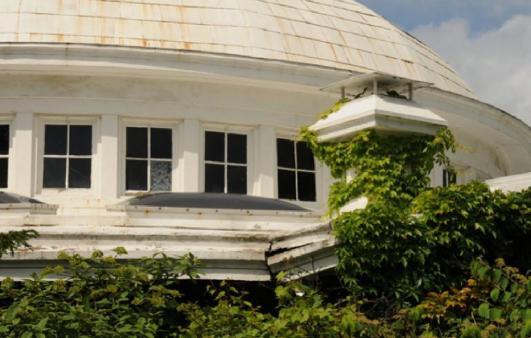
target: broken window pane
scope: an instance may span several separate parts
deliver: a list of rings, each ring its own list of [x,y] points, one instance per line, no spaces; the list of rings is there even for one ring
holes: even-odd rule
[[[171,191],[171,175],[172,167],[171,162],[163,161],[151,161],[151,191]]]
[[[45,145],[44,154],[49,155],[66,155],[67,151],[67,125],[45,125]]]
[[[91,182],[91,159],[69,159],[69,179],[68,188],[90,188]]]
[[[7,188],[8,180],[8,159],[6,158],[0,158],[0,188]]]
[[[228,172],[227,173],[227,192],[235,194],[247,194],[247,172],[246,167],[240,166],[230,166],[230,164],[227,168]]]
[[[208,161],[225,162],[225,134],[220,132],[214,132],[207,131],[205,134],[205,160]]]
[[[92,155],[92,126],[70,125],[70,138],[69,155]]]
[[[223,193],[225,184],[225,176],[224,165],[212,164],[205,164],[205,192],[210,192]]]
[[[295,161],[294,142],[290,140],[286,139],[277,139],[277,153],[278,167],[291,168],[295,169]]]
[[[284,170],[278,169],[278,194],[280,199],[296,200],[296,180],[294,171]]]
[[[316,201],[316,194],[315,175],[314,173],[302,172],[298,172],[298,199],[301,201]]]
[[[0,155],[7,155],[9,152],[9,125],[0,125]]]
[[[66,158],[44,158],[43,188],[65,188],[66,182]]]
[[[126,160],[126,190],[147,190],[147,166],[148,160]]]
[[[314,170],[315,168],[314,158],[313,154],[311,150],[308,146],[306,142],[297,142],[296,147],[297,145],[297,169]]]
[[[247,136],[238,134],[228,134],[227,136],[228,150],[227,148],[228,158],[228,162],[231,163],[247,164]]]
[[[127,127],[126,132],[126,157],[143,158],[147,158],[148,154],[148,132],[147,128]]]
[[[172,130],[170,129],[155,128],[151,128],[151,158],[164,159],[172,159]]]

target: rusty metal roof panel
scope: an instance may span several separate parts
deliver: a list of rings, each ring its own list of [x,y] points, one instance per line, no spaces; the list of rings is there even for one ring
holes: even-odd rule
[[[292,62],[364,72],[383,71],[425,82],[431,82],[441,89],[471,97],[475,96],[466,84],[447,63],[428,47],[390,23],[363,5],[349,0],[109,0],[1,0],[0,5],[0,43],[71,43],[137,47],[164,48],[214,53],[222,53]]]

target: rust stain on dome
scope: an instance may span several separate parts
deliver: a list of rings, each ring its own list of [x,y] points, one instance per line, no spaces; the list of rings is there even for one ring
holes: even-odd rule
[[[225,0],[221,1],[193,0],[170,1],[166,0],[123,0],[119,1],[99,0],[53,0],[39,1],[1,0],[0,5],[0,42],[101,44],[105,45],[186,50],[210,53],[221,53],[336,68],[361,72],[384,71],[395,75],[433,83],[441,89],[471,97],[475,97],[469,88],[450,66],[428,47],[361,4],[348,0],[300,0],[296,1],[250,0]]]

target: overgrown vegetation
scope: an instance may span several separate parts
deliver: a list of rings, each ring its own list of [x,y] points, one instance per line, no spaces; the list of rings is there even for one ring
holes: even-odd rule
[[[33,230],[23,230],[21,231],[12,231],[5,233],[0,233],[0,258],[7,253],[13,255],[16,249],[23,247],[28,249],[30,246],[28,242],[31,239],[37,237],[37,232]]]
[[[373,131],[362,132],[349,141],[336,144],[320,144],[311,132],[303,129],[302,138],[309,143],[316,156],[330,167],[337,182],[331,188],[329,204],[334,230],[340,242],[337,249],[339,259],[338,274],[344,289],[340,297],[326,289],[326,284],[317,289],[299,282],[283,283],[284,275],[280,274],[273,286],[277,305],[274,310],[263,308],[254,294],[245,292],[228,282],[210,285],[199,298],[185,297],[180,277],[196,278],[198,261],[192,256],[174,259],[162,255],[133,262],[122,261],[117,258],[126,251],[118,248],[115,256],[107,257],[96,251],[91,258],[62,254],[67,266],[50,268],[22,283],[7,279],[2,282],[0,290],[0,335],[8,337],[354,337],[531,337],[531,283],[528,276],[531,269],[531,189],[509,194],[490,191],[486,185],[476,182],[465,185],[433,189],[429,187],[429,174],[435,164],[450,166],[446,153],[455,150],[455,142],[449,130],[444,129],[436,136],[381,135]],[[369,201],[366,208],[344,213],[339,212],[342,206],[363,195]],[[17,245],[27,245],[27,238],[13,237],[10,245],[2,244],[2,252],[13,251]],[[345,173],[355,169],[356,177],[348,182]],[[46,280],[51,275],[62,277],[53,281]],[[343,101],[324,114],[333,113]]]

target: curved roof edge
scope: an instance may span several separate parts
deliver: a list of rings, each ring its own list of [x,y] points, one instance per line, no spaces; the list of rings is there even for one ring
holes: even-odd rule
[[[480,99],[462,95],[460,94],[445,90],[435,87],[427,87],[419,90],[434,92],[438,92],[441,93],[470,102],[476,104],[481,105],[492,110],[496,111],[506,117],[509,118],[519,125],[524,127],[529,133],[531,138],[531,125],[528,124],[523,120],[517,116],[514,115],[505,110],[494,105],[494,104],[483,101]]]
[[[310,211],[295,204],[276,199],[252,196],[248,195],[213,193],[151,193],[144,195],[138,196],[128,200],[125,203],[131,206],[160,207],[175,208],[190,208],[199,209],[203,208],[210,209],[249,210],[293,211],[302,212],[308,212]]]

